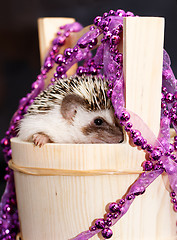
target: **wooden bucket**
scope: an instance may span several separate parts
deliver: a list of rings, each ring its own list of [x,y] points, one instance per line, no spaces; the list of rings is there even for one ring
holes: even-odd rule
[[[25,240],[63,240],[71,239],[79,233],[88,229],[94,219],[103,217],[106,205],[124,195],[127,190],[128,186],[132,184],[138,176],[138,174],[131,174],[112,176],[107,175],[101,176],[39,176],[27,175],[19,172],[15,172],[15,182],[22,238]],[[139,164],[137,165],[136,157],[143,160],[143,154],[135,148],[132,148],[133,161],[127,162],[125,160],[130,153],[127,149],[127,144],[124,143],[119,145],[113,144],[59,144],[47,144],[42,148],[34,147],[32,143],[21,142],[15,138],[12,141],[13,161],[17,166],[62,169],[92,170],[99,169],[115,169],[131,171],[141,169]],[[114,234],[112,239],[131,240],[168,240],[176,239],[176,215],[173,211],[168,192],[161,177],[159,177],[148,189],[146,193],[136,199],[127,213],[113,228]],[[97,235],[91,239],[99,239]]]
[[[110,202],[114,202],[123,196],[126,192],[129,186],[135,181],[142,169],[141,164],[144,160],[144,153],[136,148],[130,147],[127,136],[122,144],[47,144],[41,148],[35,147],[32,143],[22,142],[17,138],[11,139],[13,163],[21,168],[21,172],[14,171],[18,207],[22,239],[27,240],[66,240],[74,237],[83,231],[88,230],[91,224],[94,219],[103,217],[106,212],[106,207]],[[164,27],[162,18],[126,18],[124,21],[124,74],[126,78],[126,107],[135,112],[145,121],[156,135],[159,129],[160,109],[161,82],[162,66],[163,32]],[[177,239],[176,232],[176,225],[177,217],[172,208],[169,195],[165,185],[165,175],[159,177],[150,185],[144,194],[136,198],[126,215],[112,227],[114,234],[112,240],[172,240]],[[23,173],[24,167],[48,169],[57,169],[58,176],[51,176],[37,176]],[[120,173],[117,175],[100,175],[88,176],[89,170],[115,170]],[[72,176],[73,170],[79,170],[86,171],[84,176],[78,176],[78,171]],[[67,173],[66,176],[61,175],[65,169]],[[100,239],[97,235],[91,239]]]

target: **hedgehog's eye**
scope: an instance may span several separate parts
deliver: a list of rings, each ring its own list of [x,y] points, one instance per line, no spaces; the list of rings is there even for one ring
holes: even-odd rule
[[[97,118],[94,120],[94,124],[98,126],[102,125],[104,121],[103,120],[102,118]]]

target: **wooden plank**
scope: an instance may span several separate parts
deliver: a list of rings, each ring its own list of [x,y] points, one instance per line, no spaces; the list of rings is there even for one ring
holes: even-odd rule
[[[124,18],[124,31],[123,36],[124,40],[124,74],[126,81],[126,108],[134,112],[139,115],[156,135],[157,136],[159,129],[160,124],[161,100],[162,69],[163,59],[163,50],[164,28],[164,19],[155,17],[134,17],[132,18]]]

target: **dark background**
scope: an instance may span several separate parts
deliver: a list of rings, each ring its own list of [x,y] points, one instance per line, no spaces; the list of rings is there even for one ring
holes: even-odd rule
[[[160,16],[165,17],[166,21],[165,28],[165,47],[171,58],[172,68],[177,78],[177,51],[176,47],[177,39],[177,0],[150,0],[146,1],[138,0],[65,0],[15,0],[4,1],[1,3],[0,12],[0,139],[4,138],[5,132],[8,128],[10,120],[13,114],[17,110],[19,100],[29,92],[31,88],[31,84],[39,72],[40,68],[40,62],[38,44],[37,19],[40,17],[73,17],[84,26],[91,24],[97,15],[101,15],[105,12],[111,10],[123,9],[126,11],[131,11],[137,15],[142,16]],[[4,190],[5,183],[3,179],[5,166],[1,147],[0,150],[0,197]]]

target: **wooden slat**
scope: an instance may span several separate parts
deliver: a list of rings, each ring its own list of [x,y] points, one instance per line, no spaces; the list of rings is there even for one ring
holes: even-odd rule
[[[131,18],[124,18],[124,73],[126,81],[126,107],[140,116],[150,128],[157,136],[159,129],[160,120],[161,98],[162,71],[163,57],[163,50],[164,28],[164,19],[155,17],[136,17]]]

